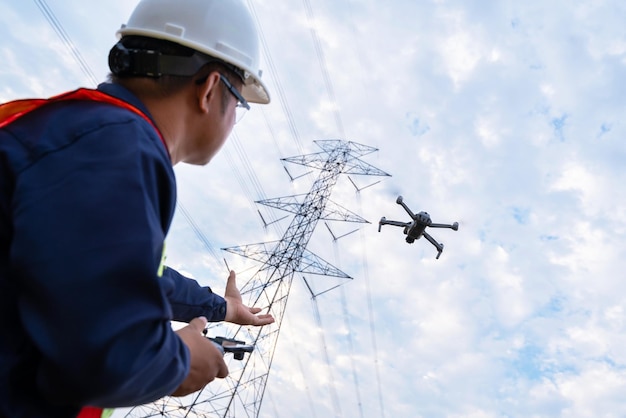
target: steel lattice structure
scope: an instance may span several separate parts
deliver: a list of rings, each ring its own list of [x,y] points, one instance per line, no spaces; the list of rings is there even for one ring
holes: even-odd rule
[[[262,327],[244,327],[227,324],[217,324],[208,332],[242,340],[255,345],[255,350],[240,362],[226,356],[230,374],[226,379],[218,379],[208,385],[201,391],[183,398],[168,397],[154,403],[134,408],[128,412],[127,417],[258,417],[294,275],[296,272],[350,279],[349,276],[308,250],[307,246],[319,220],[336,220],[365,223],[365,219],[331,202],[329,196],[340,174],[390,176],[384,172],[361,160],[362,156],[374,152],[378,149],[350,141],[336,140],[322,140],[314,142],[322,148],[323,152],[282,159],[288,162],[320,169],[320,175],[299,204],[297,195],[256,202],[296,214],[280,241],[253,244],[222,249],[229,252],[247,257],[262,263],[258,271],[240,290],[245,303],[251,306],[262,307],[274,316],[276,323]]]

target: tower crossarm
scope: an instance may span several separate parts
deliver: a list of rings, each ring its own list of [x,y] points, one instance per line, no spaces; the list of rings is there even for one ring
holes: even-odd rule
[[[329,200],[328,204],[326,205],[324,213],[322,215],[321,220],[340,221],[358,223],[370,223],[370,222],[353,212],[347,209],[336,203]]]
[[[263,243],[249,244],[241,246],[222,248],[222,250],[248,258],[259,262],[264,263],[268,260],[272,252],[275,245],[278,241],[272,241]]]
[[[328,220],[361,223],[371,223],[360,216],[336,203],[332,201],[328,200],[320,217],[321,220]],[[268,199],[257,201],[255,202],[263,205],[293,213],[299,213],[302,204],[298,202],[297,197],[302,195],[294,195]]]
[[[339,139],[329,139],[325,140],[317,140],[313,142],[327,152],[331,152],[338,147],[348,147],[350,154],[354,157],[359,157],[367,155],[379,150],[377,148],[362,144],[357,143],[353,141],[346,141]]]
[[[346,166],[341,172],[347,174],[366,175],[385,176],[389,176],[391,175],[377,168],[370,164],[363,161],[356,157],[352,157],[349,161],[346,161]],[[283,158],[282,161],[288,162],[313,168],[321,170],[328,169],[326,162],[324,159],[327,154],[323,152],[319,153]]]
[[[391,175],[375,167],[374,166],[359,159],[355,159],[350,161],[346,164],[346,167],[342,173],[349,174],[363,175],[384,176],[389,176]]]
[[[315,274],[320,275],[351,279],[351,277],[339,269],[308,250],[305,250],[302,256],[300,264],[297,271],[301,273]]]
[[[383,176],[390,176],[389,174],[359,159],[359,157],[369,154],[379,149],[350,141],[334,140],[319,140],[314,142],[325,151],[316,153],[284,158],[280,160],[293,163],[322,170],[329,169],[328,164],[329,160],[328,157],[339,150],[344,154],[342,158],[344,166],[341,173],[350,174],[370,175]]]

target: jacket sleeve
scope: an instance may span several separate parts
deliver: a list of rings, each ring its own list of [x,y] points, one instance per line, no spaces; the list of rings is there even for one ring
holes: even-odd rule
[[[224,320],[226,313],[226,302],[223,297],[213,293],[210,287],[201,287],[197,281],[182,275],[174,269],[168,267],[164,270],[162,279],[170,282],[169,287],[168,297],[172,310],[174,320],[184,322],[188,322],[197,317],[202,316],[206,317],[209,322],[216,322]]]
[[[125,114],[102,126],[76,133],[72,143],[52,150],[19,175],[14,195],[14,240],[12,244],[11,263],[21,287],[19,305],[23,326],[38,352],[37,381],[41,395],[58,404],[110,407],[131,406],[150,402],[172,393],[189,373],[189,351],[170,326],[171,310],[163,284],[157,276],[164,240],[173,210],[174,178],[167,154],[154,133],[145,122]]]

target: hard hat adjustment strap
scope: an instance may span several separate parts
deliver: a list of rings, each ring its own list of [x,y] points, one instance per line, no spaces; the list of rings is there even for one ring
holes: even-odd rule
[[[127,48],[119,41],[111,50],[109,54],[109,66],[113,74],[118,75],[131,75],[138,76],[159,77],[163,75],[188,76],[193,76],[204,65],[211,61],[210,57],[197,53],[190,56],[166,55],[159,51],[153,50],[137,49]]]

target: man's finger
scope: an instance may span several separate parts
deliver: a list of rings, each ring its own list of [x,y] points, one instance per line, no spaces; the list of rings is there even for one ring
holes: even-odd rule
[[[256,325],[260,326],[267,325],[273,323],[275,321],[272,315],[268,314],[263,314],[265,315],[260,315],[256,317],[257,321]]]

